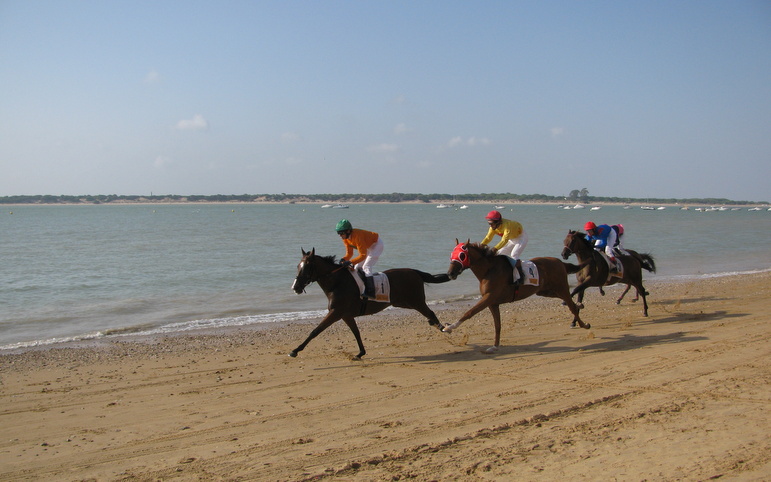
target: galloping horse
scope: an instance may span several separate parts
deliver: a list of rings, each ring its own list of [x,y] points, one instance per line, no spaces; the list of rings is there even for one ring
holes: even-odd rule
[[[366,352],[354,317],[374,314],[383,310],[390,305],[417,310],[427,318],[430,325],[437,326],[440,330],[443,326],[433,312],[426,304],[424,283],[443,283],[450,280],[447,275],[432,275],[418,270],[405,268],[399,269],[390,269],[385,271],[390,285],[390,303],[362,299],[356,282],[348,268],[338,263],[333,256],[322,257],[315,254],[315,248],[308,252],[302,251],[302,256],[292,288],[299,295],[310,283],[317,282],[328,299],[328,313],[302,344],[288,354],[294,358],[314,338],[335,322],[342,319],[354,334],[360,351],[354,359],[361,359]]]
[[[573,324],[577,323],[583,328],[590,329],[590,324],[586,324],[579,318],[579,309],[571,298],[567,276],[580,270],[579,266],[563,262],[557,258],[549,257],[538,257],[530,260],[537,266],[539,276],[537,287],[525,284],[512,285],[510,281],[513,269],[506,256],[496,255],[493,249],[481,244],[467,242],[460,244],[456,238],[457,245],[451,256],[451,261],[447,275],[454,280],[465,269],[470,268],[479,281],[479,287],[482,298],[455,323],[444,327],[443,331],[448,333],[457,328],[465,321],[488,307],[493,317],[495,332],[495,344],[485,351],[492,354],[499,349],[501,324],[499,305],[524,299],[534,295],[559,298],[567,305],[574,317]]]
[[[564,247],[562,251],[562,256],[566,261],[571,254],[575,254],[582,268],[576,275],[579,284],[572,292],[572,296],[578,295],[578,306],[583,308],[584,291],[589,287],[598,287],[603,295],[605,294],[601,287],[618,283],[627,284],[626,288],[616,302],[618,305],[632,286],[636,288],[637,295],[634,302],[641,296],[643,300],[643,315],[648,317],[648,307],[646,297],[649,293],[644,288],[642,282],[642,269],[652,272],[656,272],[655,259],[649,254],[645,253],[641,254],[632,250],[626,249],[631,255],[621,255],[617,257],[623,265],[623,277],[609,276],[609,267],[603,256],[593,248],[584,233],[570,230],[564,241]]]

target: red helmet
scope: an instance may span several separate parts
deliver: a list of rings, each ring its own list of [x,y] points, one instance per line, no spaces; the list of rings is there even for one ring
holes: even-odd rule
[[[597,226],[592,222],[590,221],[585,224],[584,229],[586,231],[593,230],[597,228]]]
[[[488,213],[486,217],[487,220],[495,221],[499,221],[503,218],[500,212],[496,210],[493,210]]]

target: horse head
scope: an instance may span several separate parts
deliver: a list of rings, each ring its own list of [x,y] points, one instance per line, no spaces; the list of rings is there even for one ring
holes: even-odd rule
[[[584,233],[576,231],[570,230],[565,238],[563,243],[564,247],[561,254],[563,259],[567,260],[571,254],[578,254],[591,249],[590,245],[586,239]]]
[[[315,280],[315,272],[313,260],[315,256],[315,247],[310,252],[306,252],[301,247],[302,258],[297,268],[297,274],[292,286],[293,291],[298,294],[304,292],[306,287]]]
[[[570,255],[574,253],[574,245],[575,241],[574,236],[577,231],[569,230],[568,235],[564,239],[563,244],[564,246],[561,255],[564,260],[568,259]]]
[[[470,260],[468,248],[470,244],[470,240],[462,244],[456,237],[456,246],[452,252],[450,258],[450,265],[446,274],[453,280],[454,280],[466,269],[470,267]]]

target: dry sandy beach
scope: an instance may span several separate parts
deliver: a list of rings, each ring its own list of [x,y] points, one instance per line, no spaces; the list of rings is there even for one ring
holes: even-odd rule
[[[314,325],[301,322],[279,330],[248,329],[147,340],[110,341],[86,347],[65,347],[0,356],[0,480],[576,480],[771,480],[771,343],[771,273],[674,283],[648,282],[651,317],[643,318],[639,303],[613,303],[621,289],[611,288],[606,298],[591,290],[581,317],[592,324],[591,330],[569,329],[569,311],[554,299],[533,298],[504,306],[502,348],[496,355],[483,354],[493,337],[490,314],[482,312],[449,336],[427,325],[417,313],[397,309],[358,320],[368,353],[362,361],[350,360],[357,351],[353,336],[342,322],[321,335],[294,359],[286,354],[304,339]],[[444,323],[455,321],[467,304],[437,310]],[[477,283],[468,273],[456,282]]]

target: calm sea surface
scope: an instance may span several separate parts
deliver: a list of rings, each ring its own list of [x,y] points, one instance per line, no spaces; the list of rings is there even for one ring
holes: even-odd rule
[[[479,203],[464,209],[438,209],[434,204],[351,204],[349,209],[321,208],[320,204],[266,205],[198,205],[174,204],[170,205],[5,206],[0,214],[0,257],[3,266],[0,284],[0,350],[23,348],[64,341],[145,333],[168,333],[200,328],[275,323],[318,317],[326,312],[326,299],[315,283],[301,296],[290,290],[302,249],[316,248],[317,254],[341,256],[345,251],[333,227],[340,218],[349,218],[354,226],[380,233],[386,246],[377,268],[410,267],[433,273],[446,272],[455,239],[479,241],[487,231],[484,216],[493,206]],[[501,210],[505,216],[522,222],[530,238],[523,257],[559,256],[567,229],[581,229],[586,220],[626,226],[626,246],[656,256],[658,274],[645,273],[645,279],[679,279],[771,269],[771,212],[740,210],[702,212],[671,207],[654,211],[605,205],[601,210],[559,208],[555,205],[510,205]],[[478,282],[470,273],[451,283],[427,286],[427,296],[433,304],[478,296]]]

